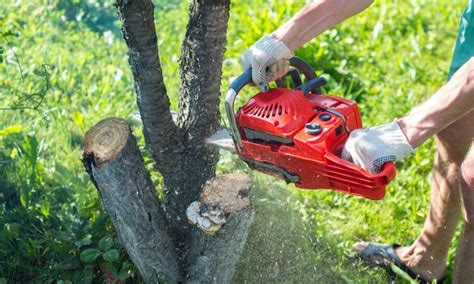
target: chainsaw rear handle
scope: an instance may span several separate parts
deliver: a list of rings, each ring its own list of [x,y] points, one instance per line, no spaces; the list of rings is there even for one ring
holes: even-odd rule
[[[231,83],[226,95],[225,108],[227,118],[230,124],[231,135],[240,152],[244,150],[241,137],[237,127],[235,116],[234,108],[235,98],[242,88],[249,84],[253,82],[252,77],[252,69],[247,69],[238,77]],[[308,86],[313,86],[313,83],[315,89],[326,83],[324,79],[319,80],[309,64],[302,59],[296,56],[290,59],[290,66],[294,67],[300,71],[305,77],[308,81]],[[300,86],[306,94],[309,90],[308,87]]]
[[[359,166],[353,163],[343,159],[328,151],[325,156],[328,160],[334,163],[342,166],[352,171],[357,172],[362,175],[370,179],[378,179],[383,184],[387,184],[395,177],[396,173],[395,163],[393,161],[389,161],[383,164],[381,171],[377,173],[371,173]]]

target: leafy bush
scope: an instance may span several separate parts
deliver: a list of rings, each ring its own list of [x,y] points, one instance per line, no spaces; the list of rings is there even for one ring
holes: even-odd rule
[[[22,125],[12,125],[0,131],[0,139],[2,143],[1,162],[0,222],[3,226],[0,232],[0,252],[1,257],[0,275],[20,284],[34,278],[44,283],[59,279],[70,279],[76,282],[94,278],[98,266],[105,277],[117,277],[124,280],[136,274],[130,262],[123,257],[124,251],[114,234],[108,216],[102,213],[96,198],[91,199],[86,196],[78,200],[79,194],[74,190],[87,188],[88,180],[87,176],[77,177],[59,163],[55,164],[54,174],[49,174],[43,159],[51,154],[45,146],[44,140],[38,141],[34,133],[23,134]],[[81,195],[91,195],[88,191]],[[84,204],[88,208],[81,208]]]

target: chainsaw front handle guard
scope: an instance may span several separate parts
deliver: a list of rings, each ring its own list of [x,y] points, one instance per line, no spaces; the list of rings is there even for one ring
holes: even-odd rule
[[[241,137],[237,127],[237,123],[235,119],[235,115],[234,108],[235,98],[242,88],[249,84],[253,82],[252,79],[252,69],[247,69],[238,77],[231,83],[226,95],[225,108],[227,118],[230,124],[231,135],[233,139],[235,144],[241,153],[244,149]],[[296,56],[290,59],[290,66],[294,67],[300,71],[305,77],[309,82],[314,82],[317,77],[310,65],[306,63],[303,59]],[[324,84],[320,83],[325,82],[323,78],[322,81],[315,85],[314,88],[319,94],[319,87]]]

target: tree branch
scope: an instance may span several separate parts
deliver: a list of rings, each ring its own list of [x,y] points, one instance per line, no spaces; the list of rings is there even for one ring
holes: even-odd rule
[[[185,219],[186,206],[197,199],[206,181],[215,176],[215,167],[219,157],[218,149],[204,145],[204,140],[219,127],[219,104],[221,73],[223,56],[225,48],[227,23],[229,15],[229,0],[193,0],[190,5],[189,14],[189,21],[183,43],[180,61],[180,74],[182,82],[180,88],[180,108],[178,116],[178,124],[180,128],[179,138],[185,150],[175,156],[174,174],[166,175],[164,181],[166,191],[165,205],[168,220],[179,243],[183,243],[188,233],[188,225]]]
[[[143,125],[143,130],[146,143],[151,152],[154,159],[157,163],[158,168],[162,174],[168,169],[173,168],[174,159],[168,159],[168,154],[173,152],[177,145],[177,128],[172,119],[170,111],[170,105],[163,79],[157,43],[157,38],[154,21],[154,8],[153,3],[149,0],[117,0],[116,5],[120,20],[121,20],[123,37],[128,47],[129,63],[131,67],[135,83],[135,89],[137,93],[137,102],[140,112]]]
[[[169,282],[176,283],[179,276],[175,246],[169,234],[166,219],[155,194],[155,190],[149,174],[145,169],[141,154],[129,127],[125,121],[115,118],[110,118],[101,121],[89,130],[86,134],[84,144],[83,163],[93,182],[99,192],[104,205],[111,218],[112,222],[130,257],[147,283]]]
[[[200,142],[215,131],[219,125],[219,103],[223,56],[225,49],[230,0],[195,0],[191,3],[189,13],[190,17],[182,47],[180,62],[181,89],[180,108],[178,123],[188,133],[188,139]]]

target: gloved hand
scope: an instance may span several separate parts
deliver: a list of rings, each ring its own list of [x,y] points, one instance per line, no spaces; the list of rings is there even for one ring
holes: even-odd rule
[[[285,44],[278,40],[269,36],[264,36],[240,56],[241,63],[244,70],[252,68],[252,76],[253,82],[259,86],[262,92],[268,90],[268,82],[275,80],[284,75],[285,75],[289,67],[289,59],[293,58],[293,53],[291,51]]]
[[[389,161],[398,161],[415,152],[400,128],[399,124],[396,121],[394,122],[375,127],[354,130],[350,135],[346,143],[342,153],[342,158],[346,160],[351,161],[372,173],[376,173],[381,171],[383,164]]]

